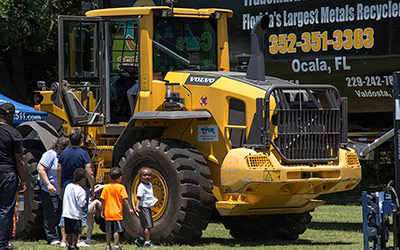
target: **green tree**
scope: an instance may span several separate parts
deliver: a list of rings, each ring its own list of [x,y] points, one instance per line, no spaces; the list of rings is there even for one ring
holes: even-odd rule
[[[0,93],[4,94],[20,102],[26,103],[28,98],[31,98],[31,94],[28,95],[35,85],[37,80],[57,81],[57,17],[62,14],[66,15],[70,14],[81,15],[81,1],[75,0],[0,0],[0,76]]]

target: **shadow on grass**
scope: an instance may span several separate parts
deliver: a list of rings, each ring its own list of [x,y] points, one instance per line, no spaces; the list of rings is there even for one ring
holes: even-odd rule
[[[362,193],[365,189],[359,188],[356,187],[354,190],[338,192],[336,193],[322,195],[318,196],[318,199],[324,200],[326,205],[361,205],[361,201]]]
[[[379,183],[375,180],[375,175],[373,176],[365,177],[364,174],[362,180],[353,190],[344,191],[328,194],[318,196],[318,200],[319,199],[326,201],[326,204],[339,205],[361,205],[361,199],[363,191],[367,191],[367,193],[377,192],[381,192],[388,183]],[[368,166],[371,167],[373,166]]]
[[[335,241],[329,242],[322,242],[299,239],[295,241],[274,241],[252,240],[248,240],[248,241],[231,238],[227,239],[227,238],[203,237],[195,243],[188,245],[195,246],[200,246],[198,247],[214,244],[227,247],[236,247],[241,246],[239,247],[275,246],[285,246],[296,245],[300,246],[302,245],[306,246],[313,245],[331,245],[344,246],[353,244],[348,242]],[[105,234],[98,233],[92,235],[92,240],[99,242],[105,242]],[[121,244],[133,244],[133,241],[128,240],[122,236],[121,240]]]
[[[328,222],[330,223],[322,222],[311,222],[308,227],[309,229],[320,230],[332,230],[347,231],[362,232],[362,223],[338,222]]]
[[[256,241],[252,240],[247,241],[235,239],[218,238],[212,237],[203,237],[197,242],[197,246],[205,245],[216,244],[223,246],[244,246],[248,247],[255,246],[275,246],[298,245],[339,245],[337,246],[344,245],[350,245],[353,243],[347,242],[336,241],[328,242],[320,242],[316,241],[304,240],[300,239],[295,241]]]
[[[104,232],[100,232],[102,233],[97,233],[93,234],[91,240],[95,242],[104,242],[105,245],[106,241],[106,233]],[[134,244],[134,240],[130,240],[124,237],[123,234],[120,234],[120,240],[121,244]],[[82,249],[81,247],[80,249]],[[112,241],[113,243],[113,240]]]

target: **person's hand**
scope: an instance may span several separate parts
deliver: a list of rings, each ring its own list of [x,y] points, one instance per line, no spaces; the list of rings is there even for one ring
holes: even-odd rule
[[[134,210],[133,209],[129,209],[129,213],[132,214],[134,214]]]
[[[140,213],[140,209],[137,207],[135,207],[135,211],[138,213]]]
[[[101,211],[101,217],[104,218],[105,218],[104,213],[104,211]]]
[[[20,191],[20,193],[24,193],[26,190],[26,181],[24,181],[20,183],[19,193]]]
[[[52,194],[56,193],[56,188],[50,183],[46,186],[50,194]]]
[[[105,185],[101,184],[96,184],[94,187],[94,192],[96,193],[100,191],[104,188]]]

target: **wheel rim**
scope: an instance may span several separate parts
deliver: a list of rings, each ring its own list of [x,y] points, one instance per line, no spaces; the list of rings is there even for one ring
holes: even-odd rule
[[[168,191],[167,184],[164,178],[160,172],[152,168],[151,167],[152,173],[151,181],[153,188],[153,192],[154,196],[158,199],[157,203],[153,206],[151,208],[153,220],[154,221],[158,220],[162,216],[165,211],[167,206],[168,196]],[[141,175],[137,174],[133,182],[131,193],[132,193],[132,204],[135,204],[136,200],[135,198],[137,194],[137,189],[139,185],[141,182],[140,176]],[[136,212],[138,216],[140,215]]]

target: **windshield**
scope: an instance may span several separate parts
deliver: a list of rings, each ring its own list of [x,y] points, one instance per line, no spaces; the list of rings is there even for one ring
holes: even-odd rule
[[[154,60],[154,72],[160,72],[165,73],[174,70],[184,70],[186,69],[204,71],[212,71],[217,70],[217,49],[216,21],[202,18],[195,19],[183,18],[155,18],[154,38],[153,42]]]
[[[135,69],[137,72],[138,62],[138,23],[137,18],[132,18],[129,20],[117,20],[110,22],[111,48],[111,65],[110,65],[112,73],[119,73],[122,71],[131,71]]]
[[[134,101],[138,91],[139,85],[138,86],[139,48],[138,40],[139,36],[139,29],[137,17],[130,17],[129,20],[115,19],[117,20],[111,20],[109,24],[110,41],[109,45],[110,57],[110,85],[109,89],[110,93],[110,122],[115,124],[121,122],[127,122],[129,119],[134,109]]]

